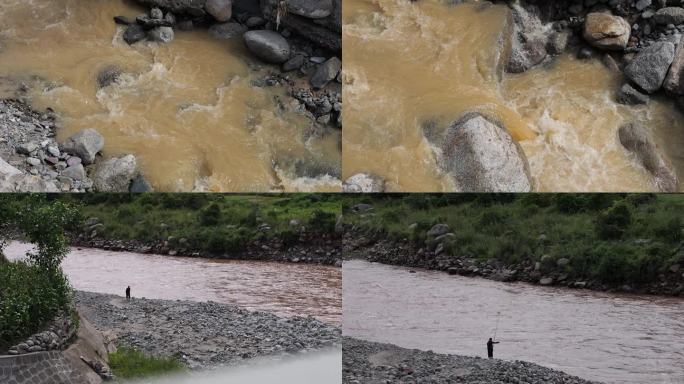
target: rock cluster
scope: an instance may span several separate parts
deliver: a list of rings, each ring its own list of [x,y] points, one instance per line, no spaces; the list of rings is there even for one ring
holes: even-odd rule
[[[289,355],[330,348],[339,348],[341,343],[341,329],[309,317],[282,318],[272,314],[249,311],[238,307],[210,302],[201,302],[137,299],[128,301],[122,297],[86,292],[76,292],[75,301],[80,313],[97,329],[116,339],[117,344],[139,349],[149,354],[160,356],[175,356],[192,369],[201,369],[244,364],[248,359],[259,357],[278,359]]]
[[[175,256],[252,260],[279,261],[341,266],[342,261],[342,249],[341,240],[334,234],[319,233],[314,230],[307,230],[295,221],[289,225],[299,231],[297,243],[285,245],[282,239],[275,237],[256,240],[247,245],[245,251],[220,255],[212,254],[206,251],[193,248],[185,238],[176,238],[172,236],[166,236],[164,240],[151,242],[119,240],[105,238],[103,234],[104,224],[97,218],[91,218],[86,221],[80,233],[72,234],[71,241],[72,245],[116,251],[124,251],[140,253],[150,253]],[[258,229],[263,232],[267,232],[272,229],[265,223]],[[161,223],[159,230],[163,232],[165,224]]]
[[[564,258],[555,259],[548,255],[544,255],[538,260],[527,259],[515,264],[505,264],[497,259],[480,260],[471,255],[452,255],[449,251],[456,240],[455,231],[444,224],[438,224],[429,230],[427,238],[423,244],[417,245],[407,240],[391,240],[381,235],[366,233],[355,228],[346,228],[343,243],[343,258],[348,259],[359,258],[373,262],[443,271],[453,275],[472,276],[481,277],[498,281],[520,281],[533,284],[562,286],[570,288],[583,288],[601,291],[619,291],[678,296],[684,295],[684,273],[680,270],[684,263],[684,252],[680,252],[679,258],[680,262],[659,276],[659,281],[643,284],[613,286],[592,280],[582,280],[570,277],[569,260]],[[373,206],[364,203],[362,209],[351,209],[354,214],[363,215],[372,214]],[[539,237],[540,244],[544,243],[545,237],[542,233]],[[648,241],[648,239],[641,239],[637,241]]]
[[[476,384],[497,383],[562,384],[591,384],[592,382],[531,363],[520,361],[510,361],[453,355],[439,354],[431,351],[409,350],[394,345],[377,343],[347,337],[343,337],[343,384],[380,383],[470,383]]]
[[[50,111],[41,114],[33,110],[27,105],[18,101],[0,100],[0,178],[0,191],[11,192],[84,192],[88,191],[109,192],[128,192],[134,179],[141,177],[136,165],[135,157],[128,155],[120,159],[116,158],[100,160],[101,152],[105,144],[104,138],[94,129],[85,129],[58,143],[55,138],[56,127],[54,114]]]
[[[76,334],[77,327],[69,314],[61,314],[55,318],[51,324],[43,331],[35,334],[20,343],[10,347],[6,353],[10,355],[17,355],[30,353],[56,350],[60,350],[64,349],[69,341]]]

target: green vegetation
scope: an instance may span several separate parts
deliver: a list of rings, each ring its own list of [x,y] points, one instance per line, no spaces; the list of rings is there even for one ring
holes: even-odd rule
[[[63,199],[76,200],[82,205],[83,216],[99,218],[104,226],[98,231],[106,238],[120,240],[136,240],[148,242],[169,239],[172,246],[184,238],[188,247],[217,254],[240,252],[253,240],[270,237],[282,238],[287,245],[295,244],[299,236],[290,224],[290,220],[296,220],[313,232],[332,232],[342,208],[337,195],[317,195],[307,194],[285,195],[234,195],[212,194],[150,194],[140,195],[96,194],[83,196],[68,196]],[[264,225],[271,227],[269,231],[259,230]]]
[[[109,362],[112,372],[117,379],[132,379],[163,375],[182,372],[186,369],[178,360],[172,357],[156,357],[147,355],[138,350],[124,347],[119,347],[116,352],[109,355]]]
[[[7,348],[15,342],[36,332],[60,313],[71,310],[72,291],[66,278],[61,271],[60,264],[68,249],[65,231],[78,225],[80,221],[78,210],[74,205],[37,196],[3,195],[0,199],[0,282],[0,350]],[[25,261],[9,262],[2,255],[2,249],[10,239],[6,238],[10,228],[20,231],[27,240],[36,246],[36,251],[28,253]]]
[[[684,212],[684,195],[618,194],[467,194],[435,195],[413,194],[406,195],[362,196],[344,197],[345,222],[377,236],[410,241],[420,248],[433,241],[425,234],[436,223],[447,223],[455,234],[454,239],[445,243],[446,253],[455,257],[465,256],[485,260],[493,258],[508,264],[516,264],[527,260],[533,262],[541,261],[554,266],[557,259],[565,258],[570,261],[565,270],[571,278],[592,279],[613,284],[653,282],[675,263],[682,263],[682,216]],[[364,214],[354,214],[349,209],[359,203],[373,204],[374,210]]]

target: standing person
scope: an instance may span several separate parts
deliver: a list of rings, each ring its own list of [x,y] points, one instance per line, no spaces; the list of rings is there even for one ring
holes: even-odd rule
[[[488,358],[492,359],[493,358],[494,344],[498,344],[500,342],[495,342],[491,339],[493,338],[489,338],[488,343],[487,341],[487,346]]]
[[[130,300],[131,296],[130,295],[131,290],[130,286],[128,286],[125,291],[126,293],[126,299],[129,300]]]

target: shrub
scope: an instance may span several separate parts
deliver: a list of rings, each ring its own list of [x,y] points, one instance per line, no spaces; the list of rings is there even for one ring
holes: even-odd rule
[[[310,227],[315,230],[321,232],[333,232],[335,227],[337,218],[335,213],[317,209],[313,211],[313,212],[311,217],[309,221]]]
[[[207,206],[207,207],[200,211],[200,222],[202,226],[213,226],[217,225],[220,221],[221,217],[221,209],[217,203],[213,202]]]
[[[113,374],[117,377],[123,379],[145,378],[149,377],[181,372],[186,369],[176,358],[170,357],[157,357],[148,355],[136,349],[123,347],[119,347],[116,352],[109,354],[109,363]]]
[[[632,215],[628,205],[624,202],[620,201],[615,203],[612,207],[604,211],[600,212],[595,222],[597,232],[600,238],[605,239],[620,239],[629,228],[632,222]]]

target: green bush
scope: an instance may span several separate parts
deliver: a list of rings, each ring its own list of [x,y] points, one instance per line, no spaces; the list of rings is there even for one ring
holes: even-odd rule
[[[157,357],[148,355],[138,350],[124,347],[119,347],[116,352],[109,354],[109,364],[115,377],[122,379],[133,379],[146,378],[182,372],[185,370],[184,365],[175,358],[171,357]]]
[[[604,211],[600,212],[596,220],[596,229],[600,238],[605,239],[620,239],[627,231],[632,223],[632,215],[628,205],[625,202],[621,201],[616,203],[610,208]]]
[[[215,202],[210,204],[200,212],[200,222],[202,226],[214,226],[220,223],[221,215],[221,209],[219,205]]]
[[[335,213],[316,209],[313,213],[309,222],[309,227],[313,230],[320,232],[333,232],[335,227],[337,218]]]

